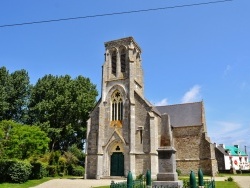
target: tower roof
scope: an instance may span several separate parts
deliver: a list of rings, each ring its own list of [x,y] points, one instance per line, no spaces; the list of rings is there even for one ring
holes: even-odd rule
[[[123,45],[127,46],[133,44],[135,48],[137,48],[140,53],[141,53],[141,49],[134,39],[134,38],[130,36],[131,37],[127,37],[114,40],[110,41],[104,43],[106,49],[107,48],[117,46]]]

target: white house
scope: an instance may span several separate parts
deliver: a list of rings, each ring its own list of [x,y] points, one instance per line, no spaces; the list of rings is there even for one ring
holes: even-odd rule
[[[249,159],[246,151],[241,150],[238,145],[231,146],[227,146],[223,144],[218,144],[220,145],[216,145],[215,153],[218,164],[218,170],[221,171],[226,171],[231,169],[240,170],[249,170]]]

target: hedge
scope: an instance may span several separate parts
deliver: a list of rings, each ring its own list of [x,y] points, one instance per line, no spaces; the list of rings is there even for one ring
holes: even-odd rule
[[[20,183],[25,182],[28,180],[31,173],[31,169],[32,167],[30,163],[24,161],[12,160],[1,160],[0,163],[0,182],[9,182]]]

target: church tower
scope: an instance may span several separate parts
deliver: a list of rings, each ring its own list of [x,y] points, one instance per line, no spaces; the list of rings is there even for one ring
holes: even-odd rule
[[[101,98],[90,115],[87,131],[87,149],[86,166],[87,178],[99,178],[111,176],[126,176],[130,170],[133,175],[142,174],[148,169],[150,169],[150,142],[154,144],[155,151],[151,153],[156,156],[157,135],[150,135],[155,138],[149,142],[149,122],[150,118],[148,112],[152,107],[144,98],[144,91],[143,72],[141,62],[141,49],[132,37],[129,37],[111,41],[105,43],[105,61],[102,68],[102,85]],[[136,162],[140,161],[140,171],[136,172],[137,167]],[[148,135],[143,134],[147,132]],[[147,111],[145,107],[149,109]]]

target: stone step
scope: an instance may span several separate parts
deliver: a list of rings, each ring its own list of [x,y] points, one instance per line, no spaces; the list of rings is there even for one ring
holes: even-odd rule
[[[125,180],[127,179],[123,176],[104,176],[100,179],[108,179],[121,180]]]

